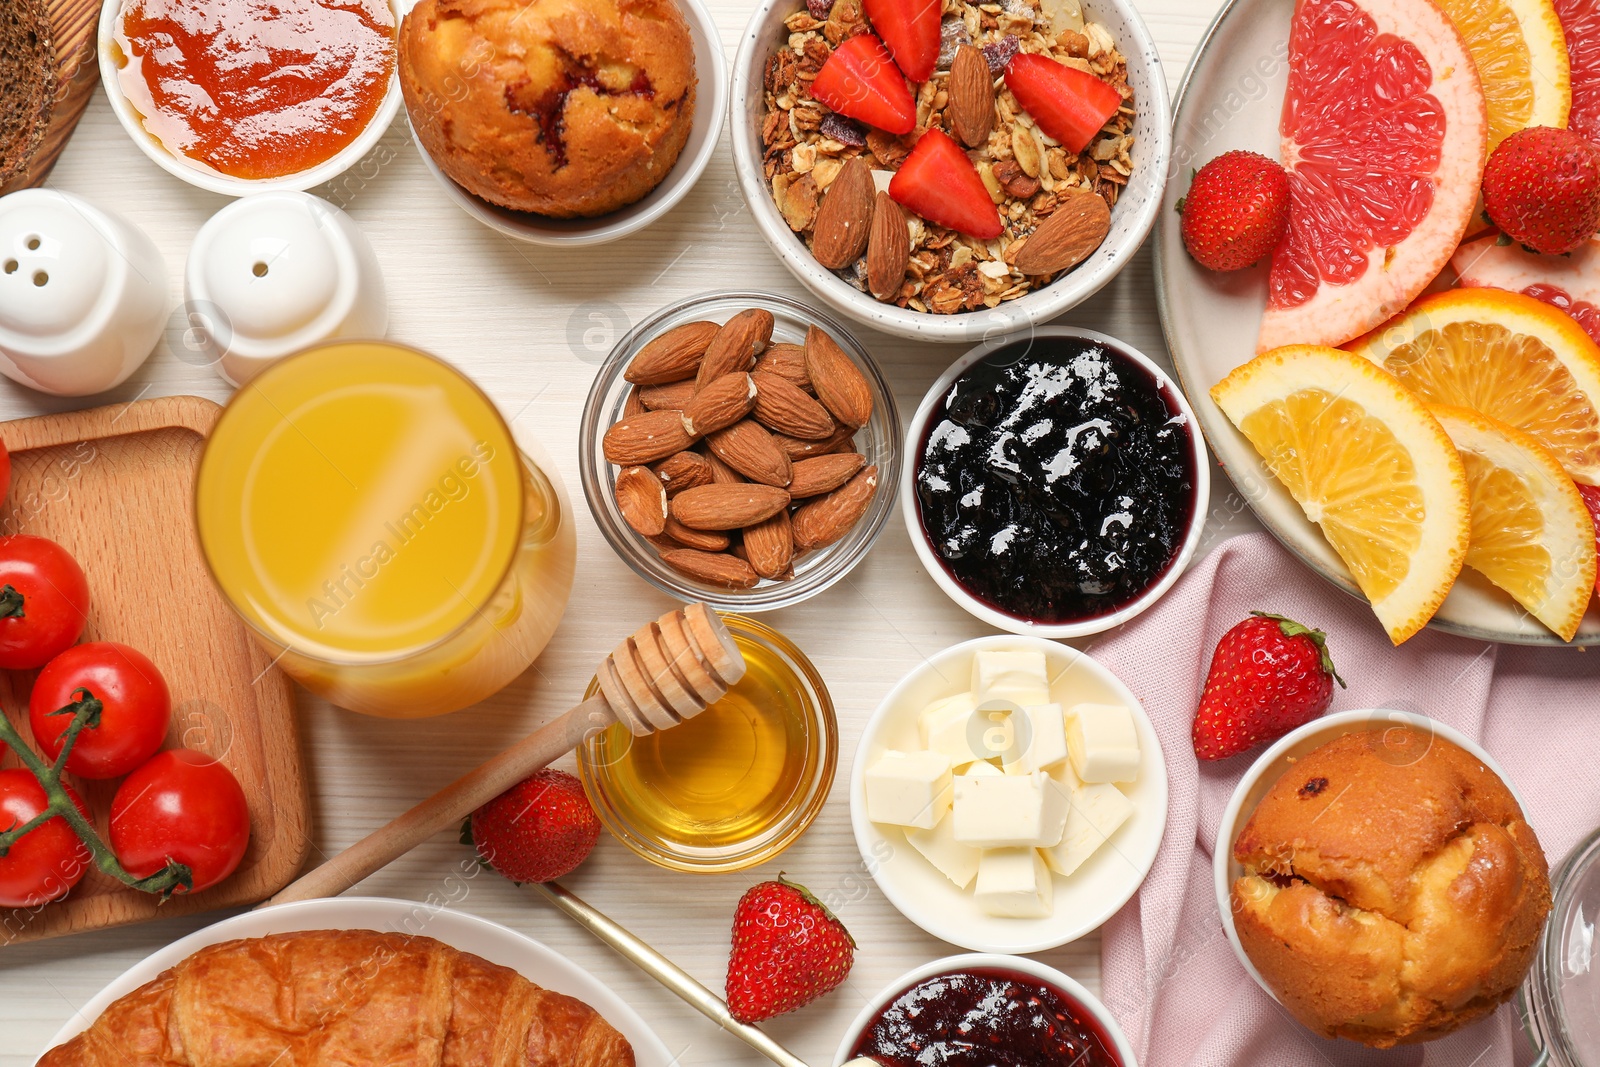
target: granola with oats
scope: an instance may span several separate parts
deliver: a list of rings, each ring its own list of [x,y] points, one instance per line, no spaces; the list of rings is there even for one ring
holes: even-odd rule
[[[821,199],[848,160],[865,156],[880,191],[929,127],[951,128],[949,78],[958,49],[969,44],[979,47],[994,80],[994,113],[987,140],[967,152],[999,212],[1004,233],[989,242],[968,236],[905,212],[911,249],[902,286],[887,302],[921,312],[948,314],[991,308],[1047,285],[1072,268],[1052,274],[1024,275],[1014,265],[1027,238],[1070,196],[1090,190],[1112,207],[1132,171],[1134,102],[1125,60],[1105,26],[1084,20],[1077,0],[1005,0],[999,3],[943,0],[940,55],[934,75],[913,87],[918,122],[911,133],[897,137],[833,112],[811,96],[810,83],[841,41],[870,30],[859,0],[809,0],[786,19],[788,42],[769,58],[765,72],[764,173],[782,217],[810,248]],[[1041,130],[1008,89],[1002,72],[1017,52],[1039,54],[1093,75],[1117,90],[1122,104],[1081,153],[1074,155]],[[835,273],[860,290],[867,291],[866,255]]]

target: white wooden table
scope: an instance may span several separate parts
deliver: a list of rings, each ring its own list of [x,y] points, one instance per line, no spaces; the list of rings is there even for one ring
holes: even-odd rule
[[[398,121],[371,158],[333,189],[315,190],[345,206],[374,244],[390,292],[391,337],[436,352],[470,372],[523,431],[542,441],[574,501],[580,548],[576,590],[564,624],[534,669],[488,704],[446,719],[392,724],[337,710],[301,692],[298,712],[313,803],[313,856],[332,854],[577,700],[595,665],[621,637],[671,604],[619,562],[598,534],[580,497],[576,443],[580,409],[596,366],[627,326],[669,302],[709,289],[743,287],[807,297],[761,240],[737,190],[726,137],[695,191],[662,222],[626,241],[590,250],[558,252],[515,243],[473,222],[444,197]],[[829,1063],[842,1030],[867,999],[910,967],[958,951],[911,926],[876,892],[850,835],[846,782],[861,723],[895,682],[928,654],[988,631],[942,595],[916,562],[903,526],[894,517],[871,556],[842,584],[801,606],[766,616],[807,651],[828,683],[841,720],[841,768],[830,802],[812,829],[779,860],[759,870],[713,877],[660,872],[608,837],[566,885],[651,942],[713,989],[722,990],[733,905],[747,886],[781,871],[842,902],[840,913],[862,946],[846,986],[820,1003],[769,1024],[770,1031],[816,1066]],[[631,1001],[685,1065],[763,1062],[530,894],[493,874],[446,883],[468,853],[451,830],[363,883],[355,892],[420,900],[436,897],[539,938],[593,972]],[[98,989],[146,954],[229,913],[211,913],[0,949],[0,1067],[30,1065],[56,1031]],[[157,169],[131,143],[98,93],[49,182],[121,212],[150,233],[165,255],[174,305],[181,298],[181,269],[195,231],[226,199],[193,189]],[[1102,294],[1062,320],[1106,331],[1164,362],[1148,245]],[[230,390],[208,368],[184,361],[176,315],[167,338],[130,382],[92,404],[183,392],[224,400]],[[858,327],[856,332],[884,368],[905,416],[962,348],[899,341]],[[1221,0],[1138,0],[1174,89]],[[1221,473],[1214,472],[1213,537],[1252,527],[1248,512]],[[0,378],[0,419],[87,405],[33,394]],[[1093,935],[1041,958],[1098,987],[1098,939]],[[730,60],[750,7],[735,0],[710,0]]]

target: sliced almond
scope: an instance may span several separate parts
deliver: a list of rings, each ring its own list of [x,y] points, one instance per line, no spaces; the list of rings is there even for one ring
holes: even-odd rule
[[[808,328],[805,345],[807,370],[819,399],[831,414],[842,424],[854,428],[862,427],[871,416],[873,405],[871,390],[864,375],[854,362],[832,338],[816,326]]]
[[[698,321],[680,325],[654,338],[642,346],[624,372],[625,381],[643,385],[667,383],[694,377],[702,357],[720,328],[717,323]]]
[[[680,410],[685,409],[695,393],[695,383],[692,378],[677,382],[639,387],[638,394],[643,410]]]
[[[722,532],[697,530],[685,526],[669,514],[664,525],[664,536],[678,546],[691,548],[703,551],[718,552],[728,550],[730,543],[730,538]]]
[[[711,553],[686,549],[678,549],[661,553],[662,560],[679,572],[704,583],[734,589],[752,588],[759,583],[759,577],[750,564],[726,553]]]
[[[830,436],[838,426],[827,410],[813,397],[784,378],[758,370],[749,375],[755,386],[754,413],[756,419],[772,430],[804,439],[821,439]]]
[[[757,388],[750,373],[737,372],[724,375],[698,391],[682,412],[687,430],[695,437],[700,437],[734,424],[749,414],[757,402]]]
[[[808,458],[845,451],[855,451],[853,443],[853,427],[841,426],[832,436],[822,440],[806,440],[783,434],[773,434],[774,441],[792,462],[798,462]]]
[[[846,163],[827,190],[817,214],[813,232],[812,252],[817,262],[828,269],[842,269],[857,260],[865,251],[872,217],[875,189],[870,166],[864,158],[857,156]]]
[[[602,438],[602,452],[607,461],[620,466],[632,466],[648,464],[684,450],[694,441],[686,429],[680,412],[663,410],[644,413],[617,423],[608,429]]]
[[[787,486],[791,476],[791,461],[767,430],[749,418],[707,436],[707,445],[718,458],[751,481],[771,486]]]
[[[777,343],[771,345],[761,355],[755,363],[754,370],[773,374],[786,380],[797,387],[810,393],[812,388],[805,366],[803,346],[789,343]]]
[[[670,503],[670,517],[690,530],[721,531],[740,529],[764,521],[789,505],[790,497],[786,490],[772,486],[747,483],[739,485],[705,485],[686,490],[674,497]]]
[[[758,354],[766,347],[770,339],[774,323],[773,314],[763,309],[748,309],[732,317],[719,329],[706,350],[696,373],[696,388],[702,389],[715,380],[727,374],[749,370]]]
[[[622,469],[616,477],[615,494],[619,510],[630,527],[643,536],[648,537],[662,535],[668,511],[668,503],[665,488],[654,472],[644,466],[631,466]]]
[[[830,492],[845,483],[865,465],[865,457],[857,453],[843,452],[800,460],[793,464],[793,474],[789,490],[792,498],[798,499],[815,496]]]
[[[995,104],[993,77],[980,49],[967,43],[957,50],[950,71],[948,85],[949,100],[946,112],[956,136],[969,148],[976,148],[986,142],[993,127]]]
[[[744,529],[742,542],[747,560],[757,574],[764,578],[775,579],[784,573],[792,564],[795,549],[789,512],[785,508],[766,520]]]
[[[796,509],[792,518],[793,535],[797,549],[806,550],[822,548],[839,540],[863,517],[877,490],[877,466],[869,466],[860,471],[841,487]]]
[[[910,255],[910,242],[908,226],[902,210],[887,193],[879,192],[876,199],[867,252],[867,278],[869,291],[879,301],[892,301],[898,295],[905,277]]]
[[[694,451],[683,451],[670,456],[654,465],[653,472],[662,484],[666,494],[670,497],[685,489],[713,482],[713,475],[711,465],[707,458]]]
[[[1092,191],[1076,190],[1063,196],[1055,210],[1025,241],[1015,257],[1015,267],[1026,275],[1048,275],[1076,266],[1097,249],[1110,231],[1110,212],[1103,198]]]

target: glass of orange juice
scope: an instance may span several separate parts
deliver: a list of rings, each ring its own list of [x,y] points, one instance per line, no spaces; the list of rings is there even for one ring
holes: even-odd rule
[[[338,706],[383,717],[424,717],[450,712],[482,700],[513,680],[542,651],[563,615],[573,578],[576,537],[556,486],[519,448],[508,425],[482,391],[449,364],[417,350],[385,342],[341,342],[314,347],[275,364],[240,389],[221,414],[199,462],[195,517],[202,551],[224,595],[291,677]]]

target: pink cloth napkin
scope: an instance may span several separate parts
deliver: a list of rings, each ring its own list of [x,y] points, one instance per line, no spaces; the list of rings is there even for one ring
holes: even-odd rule
[[[1254,608],[1284,614],[1329,633],[1329,649],[1349,689],[1336,689],[1331,711],[1383,707],[1425,713],[1479,740],[1504,767],[1529,806],[1527,814],[1553,866],[1600,823],[1600,688],[1600,651],[1494,646],[1426,630],[1394,649],[1365,604],[1341,593],[1307,569],[1265,533],[1229,539],[1192,568],[1157,606],[1094,646],[1093,655],[1121,676],[1143,703],[1161,740],[1170,779],[1170,806],[1164,842],[1141,892],[1103,928],[1102,965],[1104,998],[1131,1040],[1142,1067],[1369,1067],[1509,1067],[1532,1060],[1512,1005],[1450,1037],[1424,1045],[1379,1051],[1314,1036],[1261,991],[1238,963],[1220,925],[1210,866],[1221,814],[1239,778],[1260,750],[1202,767],[1193,755],[1189,731],[1213,650],[1221,635]]]

